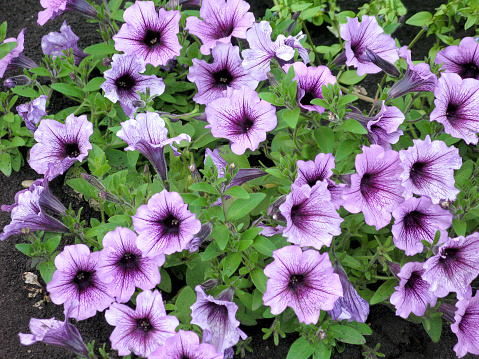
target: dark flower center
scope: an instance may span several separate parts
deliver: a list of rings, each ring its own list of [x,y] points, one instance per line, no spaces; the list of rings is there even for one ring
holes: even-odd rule
[[[142,319],[137,319],[136,323],[137,325],[137,330],[144,331],[142,332],[147,333],[153,329],[153,327],[149,320],[149,318],[140,318]]]
[[[77,287],[78,291],[81,292],[85,290],[92,285],[92,273],[85,271],[78,271],[76,275],[73,279],[73,281]]]
[[[220,71],[213,74],[213,77],[217,85],[227,88],[225,87],[230,84],[233,80],[234,78],[227,69],[224,69]]]
[[[403,221],[406,231],[414,230],[415,229],[421,228],[424,226],[423,225],[422,221],[425,216],[425,214],[417,210],[409,212],[404,218]]]
[[[228,321],[228,310],[226,306],[224,305],[220,305],[212,302],[208,302],[210,303],[207,303],[208,313],[207,318],[208,322],[218,322],[223,323]]]
[[[360,184],[360,190],[363,197],[367,200],[377,191],[375,180],[375,174],[371,173],[365,173],[362,178]]]
[[[420,162],[418,161],[413,164],[410,171],[410,177],[412,181],[415,186],[419,186],[420,184],[424,179],[424,177],[427,177],[426,169],[428,165],[428,162]]]
[[[411,273],[409,280],[406,282],[405,287],[406,290],[412,290],[418,285],[420,285],[420,282],[423,281],[422,277],[420,276],[418,272],[415,272]]]
[[[479,68],[476,63],[471,62],[471,63],[462,64],[461,66],[461,70],[459,74],[463,79],[470,78],[479,79]]]
[[[166,228],[165,232],[168,233],[173,233],[178,234],[179,230],[180,220],[175,217],[170,213],[166,218],[161,221],[161,224]]]
[[[451,261],[456,259],[460,251],[460,248],[447,248],[442,251],[441,256],[442,261],[445,262]]]
[[[456,112],[457,112],[459,108],[459,104],[452,103],[448,103],[448,105],[446,111],[446,115],[448,119],[452,119],[456,117]]]
[[[161,45],[161,32],[148,29],[143,39],[143,42],[150,48]]]
[[[138,256],[132,253],[126,252],[121,258],[119,261],[120,266],[125,269],[129,269],[137,267],[138,261]]]
[[[64,145],[65,153],[67,157],[74,158],[78,157],[80,154],[81,153],[79,148],[78,143],[68,143]]]
[[[316,98],[312,92],[306,92],[304,96],[301,98],[300,103],[304,106],[309,106],[311,105],[311,101]]]
[[[244,118],[240,125],[242,130],[242,133],[248,133],[253,126],[254,125],[254,121],[249,117],[248,116]]]
[[[115,80],[115,84],[117,88],[117,89],[125,91],[127,91],[134,87],[136,83],[134,79],[130,76],[131,75],[127,73]]]
[[[305,280],[305,276],[302,274],[293,274],[292,276],[291,274],[287,287],[288,285],[288,288],[294,291],[297,291],[299,287],[300,287],[304,284]]]

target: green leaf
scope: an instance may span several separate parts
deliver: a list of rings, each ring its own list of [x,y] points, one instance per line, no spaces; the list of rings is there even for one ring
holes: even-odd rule
[[[243,187],[239,186],[232,186],[234,187],[230,187],[225,193],[225,195],[228,195],[235,198],[248,199],[250,198],[250,195]]]
[[[38,267],[38,269],[44,281],[48,284],[52,279],[53,275],[56,270],[56,268],[53,260],[49,260],[49,261],[42,262]]]
[[[33,89],[29,87],[23,86],[17,86],[13,88],[10,90],[14,93],[23,97],[35,98],[39,97],[39,96],[38,92]]]
[[[213,228],[211,236],[215,241],[219,248],[224,251],[228,243],[229,239],[230,233],[227,226],[223,224],[216,224]]]
[[[345,85],[353,85],[358,83],[362,81],[366,76],[367,75],[359,76],[357,75],[357,71],[355,70],[349,70],[342,73],[338,80],[341,83]]]
[[[476,22],[477,20],[477,16],[473,15],[469,16],[468,15],[464,28],[466,30],[473,26]]]
[[[31,256],[32,250],[32,245],[30,244],[25,243],[15,244],[16,249],[23,253],[24,254],[28,256]]]
[[[304,20],[306,20],[315,16],[321,11],[322,6],[317,6],[306,10],[302,12],[301,17]]]
[[[262,200],[266,197],[266,193],[250,193],[250,199],[238,199],[233,202],[228,209],[228,218],[231,220],[235,220],[241,218],[246,215],[250,213],[253,209],[257,207]]]
[[[266,276],[261,268],[255,268],[250,274],[251,279],[256,288],[262,293],[266,293],[266,286],[268,278]]]
[[[273,251],[277,249],[276,248],[272,242],[267,238],[263,236],[257,236],[254,241],[253,246],[256,250],[265,255],[269,257],[271,257]]]
[[[49,253],[53,253],[57,248],[61,240],[61,235],[54,235],[53,237],[47,240],[44,244],[45,248]]]
[[[110,10],[111,14],[112,13],[118,10],[122,2],[122,0],[110,0],[108,6]]]
[[[172,282],[170,277],[167,271],[162,267],[160,267],[160,271],[161,281],[159,285],[158,283],[158,288],[163,291],[170,293],[172,289]]]
[[[328,127],[324,126],[314,130],[313,135],[316,141],[318,146],[321,150],[322,153],[332,153],[334,149],[335,136],[333,130]]]
[[[288,352],[286,359],[306,359],[310,358],[313,354],[315,350],[314,349],[304,337],[300,337],[292,344]]]
[[[96,44],[88,47],[84,49],[84,52],[88,54],[100,56],[108,55],[112,54],[117,53],[114,46],[104,43],[99,43],[101,44]]]
[[[29,69],[29,73],[30,72],[34,74],[36,74],[39,76],[51,77],[52,76],[51,74],[46,68],[42,67],[39,67],[35,68]]]
[[[177,298],[175,304],[177,308],[177,311],[175,311],[176,317],[184,324],[189,324],[191,320],[191,311],[190,306],[196,302],[196,297],[195,293],[191,287],[185,286],[181,291]]]
[[[103,84],[105,82],[105,78],[103,77],[96,77],[89,81],[88,83],[83,89],[84,92],[90,92],[99,90],[102,83]]]
[[[433,342],[436,343],[438,342],[441,336],[442,330],[442,320],[441,316],[433,316],[435,317],[423,318],[422,319],[422,323],[424,328],[430,337]]]
[[[356,96],[351,94],[347,94],[342,96],[338,103],[338,107],[344,107],[348,104],[353,102],[357,100],[359,98]]]
[[[15,41],[11,41],[13,42],[8,42],[0,44],[0,60],[4,58],[6,56],[17,46],[17,42]]]
[[[355,140],[349,139],[348,140],[342,141],[339,146],[335,156],[336,163],[350,156],[354,156],[354,150],[358,148],[358,144]]]
[[[242,254],[238,252],[231,252],[222,260],[223,268],[223,273],[230,277],[233,275],[241,263],[242,259]]]
[[[453,219],[453,228],[457,235],[460,236],[465,236],[467,228],[467,223],[463,221],[461,221],[457,219]]]
[[[373,305],[381,302],[389,298],[392,293],[394,292],[394,288],[398,283],[399,282],[395,279],[390,279],[386,281],[376,290],[376,291],[374,295],[372,297],[370,301],[370,305]]]
[[[190,190],[208,193],[219,195],[220,194],[216,188],[209,184],[205,182],[197,182],[199,183],[194,183],[191,185],[189,187]]]
[[[364,323],[354,322],[356,321],[353,321],[349,322],[345,322],[347,323],[343,324],[351,327],[355,329],[363,335],[371,335],[373,332],[371,328],[368,324]]]
[[[11,160],[11,156],[9,153],[3,152],[5,153],[0,154],[0,171],[6,175],[7,177],[10,176],[10,175],[12,171]]]
[[[5,20],[0,27],[0,42],[4,42],[2,41],[4,40],[6,36],[7,27],[7,23]]]
[[[346,131],[358,134],[367,134],[368,132],[357,120],[353,119],[346,119],[341,126],[342,129]]]
[[[422,27],[428,24],[432,18],[433,17],[431,13],[426,11],[422,11],[422,12],[417,13],[407,20],[406,23],[408,25]]]
[[[338,324],[335,324],[328,326],[328,332],[330,332],[336,340],[347,343],[352,344],[360,345],[361,344],[365,344],[366,340],[362,334],[355,329],[351,327],[344,325]]]
[[[68,185],[76,191],[80,193],[89,197],[96,197],[98,191],[91,185],[82,178],[73,178],[75,179],[70,179],[66,181],[67,185]]]
[[[81,99],[84,97],[84,93],[75,85],[63,83],[55,83],[51,85],[51,88],[63,94]]]
[[[287,124],[292,128],[296,128],[297,123],[299,118],[300,113],[300,109],[301,108],[297,107],[291,110],[285,110],[283,113],[283,117]]]

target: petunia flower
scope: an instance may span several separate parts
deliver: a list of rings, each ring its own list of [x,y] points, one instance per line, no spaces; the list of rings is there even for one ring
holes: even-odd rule
[[[293,36],[294,35],[289,35],[284,41],[285,45],[289,46],[294,49],[298,49],[298,53],[302,60],[304,64],[308,64],[310,62],[309,57],[309,52],[304,47],[301,43],[300,40],[301,40],[306,37],[306,34],[303,34],[301,30],[297,35]]]
[[[443,209],[437,204],[433,204],[430,198],[426,196],[418,198],[412,197],[402,203],[393,210],[392,214],[395,219],[394,225],[392,227],[392,231],[394,242],[397,248],[404,250],[406,255],[410,256],[422,252],[423,248],[422,240],[426,240],[432,244],[437,230],[439,230],[444,234],[448,234],[444,231],[452,225],[453,215],[448,211]]]
[[[247,339],[246,335],[239,327],[240,322],[235,317],[238,307],[232,300],[234,295],[234,291],[231,287],[221,292],[215,299],[212,295],[207,295],[199,284],[195,289],[197,293],[197,301],[191,306],[192,314],[191,324],[195,324],[203,329],[203,335],[208,337],[207,342],[211,344],[218,353],[223,353],[228,349],[237,344],[240,338]]]
[[[163,182],[167,181],[167,169],[164,154],[164,147],[169,145],[172,150],[174,155],[181,155],[173,146],[173,143],[180,144],[182,140],[191,141],[190,135],[182,134],[172,138],[167,137],[168,131],[162,118],[157,113],[149,112],[137,114],[135,119],[131,119],[121,123],[121,129],[115,134],[129,145],[124,150],[131,151],[137,150],[148,158]]]
[[[399,56],[405,59],[407,64],[407,70],[403,77],[392,86],[388,93],[386,101],[403,96],[408,93],[415,92],[434,92],[435,86],[437,82],[437,76],[430,71],[430,66],[425,63],[416,64],[415,66],[411,59],[411,50],[407,50],[407,46],[402,46],[399,51]]]
[[[461,40],[459,46],[453,45],[447,47],[436,54],[435,63],[438,64],[442,64],[441,69],[447,73],[456,73],[463,79],[470,78],[479,80],[479,45],[474,37],[466,37]]]
[[[479,233],[475,233],[466,237],[461,236],[452,239],[450,238],[439,247],[437,254],[429,258],[424,265],[426,272],[422,275],[423,279],[430,283],[430,289],[437,297],[444,297],[450,292],[456,292],[459,300],[465,298],[470,289],[469,285],[479,274]]]
[[[11,205],[1,205],[1,211],[11,212],[11,222],[4,227],[3,231],[0,235],[0,240],[4,240],[12,235],[22,233],[25,228],[29,228],[30,232],[38,230],[44,231],[64,233],[70,232],[69,230],[58,217],[66,214],[66,209],[57,198],[53,196],[49,190],[47,180],[43,179],[38,179],[29,188],[19,191],[15,196],[15,203]]]
[[[217,138],[225,138],[231,141],[231,150],[238,155],[244,154],[247,148],[253,151],[258,148],[260,143],[266,139],[266,133],[273,130],[277,126],[276,108],[266,101],[260,99],[256,91],[255,91],[244,85],[240,90],[228,90],[228,97],[216,99],[208,104],[205,110],[207,118],[208,124],[205,128],[210,128],[213,136]]]
[[[107,293],[111,296],[115,298],[117,302],[122,303],[128,302],[134,293],[137,286],[144,290],[153,289],[161,280],[159,268],[165,261],[165,256],[162,254],[154,258],[143,257],[141,252],[136,245],[137,235],[130,229],[121,227],[117,227],[114,231],[108,232],[103,239],[103,249],[100,253],[99,264],[97,268],[97,274],[100,280],[108,284]]]
[[[322,88],[323,85],[334,84],[338,81],[336,79],[332,74],[328,67],[322,66],[315,67],[311,66],[307,67],[303,62],[295,62],[293,65],[287,64],[282,67],[286,73],[292,65],[296,76],[292,79],[297,81],[297,102],[300,107],[306,111],[314,111],[322,114],[326,109],[318,105],[311,104],[311,101],[318,98],[323,99]]]
[[[168,338],[163,346],[159,346],[147,359],[181,359],[185,358],[192,359],[223,359],[224,357],[222,353],[217,353],[214,347],[207,343],[200,344],[198,335],[195,332],[179,330],[180,331],[173,336]]]
[[[193,59],[193,66],[189,68],[188,80],[195,83],[198,89],[198,93],[192,99],[199,104],[208,104],[213,100],[222,97],[227,97],[227,88],[239,89],[243,86],[247,86],[254,90],[258,86],[258,81],[253,79],[242,67],[242,61],[239,54],[239,47],[228,44],[219,43],[213,48],[212,53],[214,61],[210,64],[203,60]]]
[[[26,126],[33,134],[37,129],[36,125],[40,122],[42,117],[47,115],[46,108],[47,95],[41,95],[35,99],[30,102],[20,105],[16,107],[17,112],[24,121]]]
[[[250,6],[245,0],[214,0],[203,0],[200,9],[200,17],[204,20],[201,20],[194,16],[191,16],[186,19],[186,28],[192,34],[198,37],[202,43],[200,50],[203,55],[208,55],[218,42],[227,44],[231,42],[231,37],[241,38],[242,39],[246,38],[246,30],[252,26],[255,20],[253,13],[248,12]]]
[[[459,154],[459,150],[453,146],[449,147],[442,141],[436,140],[432,142],[428,134],[424,140],[417,139],[413,141],[414,145],[406,150],[399,151],[399,154],[403,168],[401,177],[404,188],[404,197],[407,199],[413,196],[413,194],[429,196],[433,203],[438,203],[442,200],[455,200],[457,195],[460,191],[454,187],[454,169],[459,169],[462,164],[462,160]]]
[[[312,187],[305,185],[298,187],[293,184],[291,193],[286,197],[286,201],[279,207],[280,212],[286,219],[287,224],[283,234],[289,242],[302,246],[311,246],[319,250],[323,245],[329,247],[333,237],[341,234],[340,224],[343,220],[337,212],[331,200],[331,195],[327,188],[327,181],[321,181]]]
[[[351,175],[351,185],[350,189],[345,190],[343,197],[345,201],[343,205],[345,209],[352,213],[358,213],[362,211],[365,217],[365,221],[368,225],[375,226],[377,230],[384,227],[390,223],[392,210],[400,203],[404,200],[402,196],[403,190],[400,177],[402,170],[399,159],[399,154],[392,150],[385,150],[378,145],[372,145],[369,147],[363,146],[363,153],[357,155],[355,160],[356,174]]]
[[[84,0],[40,0],[40,3],[45,10],[38,13],[38,18],[37,23],[42,27],[48,20],[53,19],[57,16],[61,15],[65,11],[77,11],[89,17],[96,18],[99,12],[88,2]]]
[[[5,56],[0,59],[0,79],[4,76],[5,71],[13,69],[21,68],[28,69],[38,67],[38,65],[32,60],[26,56],[22,54],[24,47],[24,33],[25,29],[26,28],[22,29],[17,38],[9,38],[4,40],[2,44],[10,42],[18,42],[14,49]]]
[[[345,45],[346,65],[357,67],[357,74],[360,76],[377,73],[388,68],[384,62],[388,62],[390,67],[399,59],[398,52],[394,39],[389,35],[385,34],[383,29],[378,23],[374,16],[363,15],[360,24],[357,18],[347,18],[347,23],[340,26],[340,37],[346,41]]]
[[[31,345],[38,342],[42,342],[49,345],[57,346],[68,349],[83,357],[89,357],[89,351],[80,334],[77,328],[72,324],[69,321],[70,314],[74,308],[77,308],[79,304],[78,301],[73,301],[64,307],[64,313],[65,319],[63,322],[55,319],[56,318],[46,319],[41,319],[31,318],[29,325],[31,334],[19,333],[20,341],[22,345]]]
[[[454,137],[462,139],[469,144],[478,144],[478,139],[477,134],[479,131],[479,81],[469,78],[463,79],[458,75],[454,73],[443,73],[439,79],[434,90],[434,94],[436,98],[434,102],[435,107],[430,116],[430,121],[436,121],[443,124],[445,132]]]
[[[66,21],[64,21],[60,29],[60,33],[58,32],[50,32],[49,34],[42,37],[41,45],[43,53],[46,55],[53,56],[53,60],[58,56],[64,56],[63,50],[67,50],[72,49],[76,65],[78,66],[83,59],[88,55],[79,48],[77,44],[79,37],[74,34],[70,26],[67,25]]]
[[[320,254],[317,250],[310,249],[303,252],[299,246],[287,246],[272,252],[274,261],[265,267],[264,273],[268,278],[266,291],[263,296],[264,305],[271,307],[271,313],[277,315],[281,313],[288,307],[292,307],[300,322],[307,324],[314,324],[318,321],[321,310],[332,310],[336,301],[343,296],[343,291],[339,276],[334,271],[327,253]]]
[[[150,96],[155,96],[163,94],[165,87],[164,80],[153,75],[146,75],[140,74],[146,70],[146,66],[143,60],[138,55],[113,54],[112,68],[104,72],[105,82],[100,86],[105,92],[105,96],[115,104],[118,100],[127,117],[131,117],[137,109],[134,102],[141,99],[139,92],[144,93],[149,89]]]
[[[453,348],[459,358],[463,357],[468,353],[479,355],[479,337],[477,334],[477,329],[479,325],[479,292],[476,292],[475,296],[462,299],[456,303],[457,310],[454,317],[454,322],[451,326],[451,330],[458,336],[458,342]]]
[[[30,154],[29,164],[38,174],[44,174],[46,179],[50,180],[65,172],[77,161],[82,161],[88,155],[88,151],[93,148],[88,138],[93,134],[93,124],[89,122],[86,115],[76,117],[71,113],[65,120],[65,125],[55,120],[47,119],[42,120],[37,130],[35,131],[34,138],[37,142],[31,149]]]
[[[175,330],[179,323],[178,319],[172,315],[167,315],[160,292],[156,290],[152,292],[149,289],[140,293],[136,298],[136,308],[135,310],[123,304],[113,303],[105,313],[105,317],[108,323],[115,327],[110,337],[113,349],[117,350],[120,356],[124,356],[128,355],[132,352],[141,357],[147,357],[156,350],[159,346],[164,344],[166,339],[175,335]]]
[[[136,55],[143,59],[146,64],[150,64],[154,66],[164,65],[175,56],[179,56],[182,47],[179,43],[177,35],[179,32],[179,23],[181,16],[180,12],[175,10],[167,11],[161,7],[157,14],[153,1],[137,1],[125,11],[123,17],[126,23],[122,25],[118,33],[112,37],[115,42],[115,49],[123,52],[129,55]]]
[[[90,249],[85,244],[77,244],[65,246],[62,252],[56,256],[55,261],[56,270],[53,274],[53,278],[47,285],[47,290],[53,303],[60,305],[70,305],[72,301],[79,301],[79,306],[73,309],[70,316],[78,320],[83,320],[94,316],[97,311],[103,311],[115,300],[107,294],[107,284],[100,280],[97,273],[97,269],[100,253],[96,252],[90,253]]]
[[[423,316],[427,309],[427,305],[434,307],[437,301],[437,297],[429,290],[430,284],[421,277],[425,271],[423,268],[423,263],[413,262],[409,262],[403,266],[397,276],[399,277],[400,281],[399,286],[395,287],[395,291],[390,298],[390,302],[396,307],[396,315],[400,316],[405,319],[407,319],[411,312],[418,316]]]
[[[154,258],[161,254],[170,254],[181,251],[188,248],[188,244],[201,229],[201,223],[194,214],[190,212],[178,192],[169,192],[164,190],[159,193],[154,194],[149,200],[146,205],[141,205],[137,210],[136,215],[132,216],[134,229],[138,233],[137,244],[143,255],[150,258]]]

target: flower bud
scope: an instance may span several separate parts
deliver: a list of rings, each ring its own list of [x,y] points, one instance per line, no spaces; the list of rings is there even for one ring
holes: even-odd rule
[[[8,88],[13,88],[17,86],[26,86],[31,84],[31,79],[28,77],[24,75],[20,75],[9,78],[7,78],[4,82],[4,86]]]
[[[277,221],[284,222],[286,222],[286,218],[283,216],[279,210],[279,208],[286,200],[286,195],[282,195],[274,202],[270,205],[267,211],[267,215],[271,217],[273,219]]]
[[[210,290],[216,287],[220,284],[220,281],[216,279],[210,279],[201,284],[201,286],[205,291]]]
[[[100,191],[104,191],[105,189],[104,185],[95,177],[89,174],[85,173],[81,173],[81,177],[90,184],[98,190]]]

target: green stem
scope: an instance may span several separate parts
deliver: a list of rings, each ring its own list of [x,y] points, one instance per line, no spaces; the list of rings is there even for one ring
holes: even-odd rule
[[[426,29],[422,28],[421,30],[415,37],[408,46],[407,50],[408,49],[409,51],[412,47],[426,31]]]
[[[312,40],[312,38],[308,29],[305,22],[303,22],[303,29],[307,36],[307,39],[310,45],[315,56],[315,63],[317,66],[321,65],[321,61],[320,60],[319,55],[314,44]]]
[[[370,97],[360,94],[353,90],[354,91],[349,91],[349,89],[343,86],[340,86],[341,91],[342,91],[348,94],[349,93],[350,93],[362,100],[371,103],[375,103],[375,100]]]

